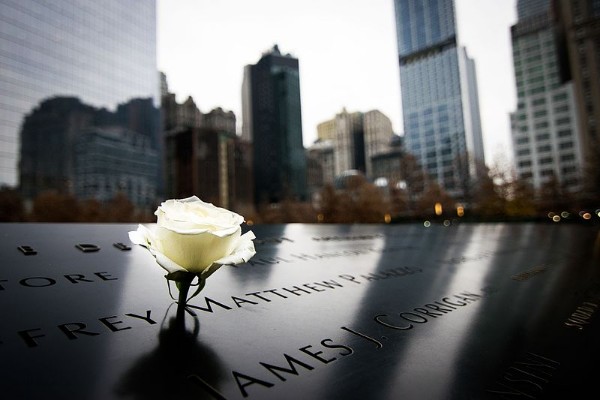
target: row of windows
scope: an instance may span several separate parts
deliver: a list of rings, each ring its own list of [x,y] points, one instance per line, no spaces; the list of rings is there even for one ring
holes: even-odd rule
[[[559,150],[563,150],[570,149],[574,147],[574,143],[570,141],[566,142],[563,142],[558,145]],[[553,150],[551,145],[540,145],[542,146],[538,146],[537,151],[539,153],[549,152]],[[519,156],[526,156],[531,154],[531,152],[530,148],[525,148],[517,150],[516,155]]]

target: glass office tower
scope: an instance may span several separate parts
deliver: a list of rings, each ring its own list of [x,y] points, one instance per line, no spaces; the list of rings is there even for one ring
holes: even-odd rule
[[[74,164],[74,143],[81,132],[100,127],[119,125],[130,133],[143,135],[151,144],[153,154],[160,150],[159,133],[159,88],[156,53],[156,8],[154,0],[107,1],[62,1],[0,0],[0,185],[14,187],[27,180],[32,187],[43,181],[61,181],[63,186],[54,188],[74,195],[75,169],[65,166]],[[49,169],[35,166],[35,159],[50,151],[53,143],[68,147],[54,157],[56,165]],[[51,116],[55,129],[48,129],[40,112],[51,99],[54,105],[60,104],[63,120],[57,122],[56,115]],[[22,133],[26,114],[36,118],[40,124],[28,124],[26,131]],[[155,179],[159,179],[159,165],[154,165]],[[127,184],[132,177],[123,177],[121,186]],[[71,110],[67,109],[69,104],[76,106]],[[56,175],[45,176],[48,172]],[[20,170],[19,165],[27,170]]]
[[[473,180],[484,161],[484,152],[479,111],[474,61],[468,57],[465,49],[458,46],[455,22],[454,2],[450,0],[395,0],[396,21],[405,140],[407,150],[414,155],[431,177],[450,194],[459,199],[468,199]]]
[[[299,67],[298,60],[290,55],[281,53],[276,44],[271,50],[263,54],[257,64],[245,66],[242,91],[243,107],[243,130],[242,137],[253,144],[254,186],[255,204],[280,202],[286,199],[307,200],[306,161],[302,137],[302,128],[300,94]]]

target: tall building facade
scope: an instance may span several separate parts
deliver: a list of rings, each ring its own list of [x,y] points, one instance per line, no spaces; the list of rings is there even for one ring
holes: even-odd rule
[[[346,171],[353,170],[359,170],[364,174],[366,170],[363,116],[362,112],[354,112],[350,113],[345,108],[335,116],[335,124],[336,128],[334,140],[333,139],[334,147],[335,175],[340,175]]]
[[[393,134],[391,120],[379,110],[373,110],[366,112],[348,112],[345,108],[332,119],[319,123],[317,127],[319,143],[312,147],[321,150],[326,142],[333,148],[333,173],[335,177],[349,170],[359,170],[370,179],[374,179],[372,162],[372,158],[376,155],[387,150]]]
[[[263,54],[258,63],[245,67],[242,89],[243,122],[242,137],[253,144],[254,181],[255,204],[279,202],[287,198],[307,200],[306,160],[302,138],[302,128],[300,94],[299,64],[297,59],[288,54],[282,54],[276,44],[271,50]]]
[[[158,187],[157,171],[159,164],[159,153],[150,134],[154,129],[154,117],[157,110],[150,99],[134,99],[124,104],[120,104],[114,112],[84,104],[77,97],[55,97],[43,101],[29,113],[24,116],[20,132],[21,144],[19,170],[20,190],[25,199],[32,200],[45,191],[53,191],[74,196],[79,199],[95,199],[106,203],[119,194],[125,194],[135,206],[148,211],[155,206]]]
[[[308,169],[307,175],[309,191],[312,197],[326,185],[333,183],[335,178],[335,166],[334,145],[332,140],[318,140],[306,150],[307,155]]]
[[[73,193],[77,199],[95,199],[101,202],[108,202],[119,193],[123,194],[137,207],[148,210],[153,208],[156,200],[157,182],[153,169],[158,163],[158,154],[152,147],[148,138],[140,134],[121,127],[113,128],[102,128],[94,127],[78,135],[74,145],[74,172]]]
[[[459,198],[468,198],[473,179],[477,174],[477,166],[484,163],[484,154],[477,93],[477,87],[474,63],[468,56],[465,49],[457,45],[454,0],[395,0],[395,10],[406,151],[414,155],[430,176],[452,195]]]
[[[17,186],[19,182],[19,164],[23,146],[20,135],[25,116],[31,113],[46,100],[57,97],[78,99],[81,103],[97,108],[115,109],[117,105],[129,102],[133,99],[150,99],[155,108],[142,133],[148,138],[154,152],[160,152],[158,109],[159,77],[156,65],[156,6],[154,0],[83,2],[43,2],[31,0],[0,0],[0,148],[0,185]],[[160,178],[158,164],[154,167],[157,183]],[[63,121],[62,125],[68,125],[69,121]]]
[[[367,178],[374,180],[377,176],[374,171],[372,160],[375,156],[388,150],[390,142],[393,136],[393,131],[391,121],[387,116],[378,110],[372,110],[363,114],[364,137],[365,151],[365,163]]]
[[[517,5],[518,21],[511,29],[514,65],[517,90],[517,110],[511,114],[512,138],[517,175],[531,184],[534,189],[539,189],[550,183],[558,183],[567,190],[575,191],[580,189],[582,166],[582,148],[580,138],[573,83],[562,83],[560,72],[560,58],[556,42],[557,27],[553,17],[550,0],[518,0]]]
[[[232,208],[235,198],[234,186],[235,168],[234,160],[235,150],[235,133],[206,127],[204,128],[182,128],[169,131],[166,136],[166,172],[167,192],[169,197],[180,198],[196,195],[201,196],[204,201],[209,202],[221,207]]]
[[[554,0],[553,4],[555,16],[558,26],[558,32],[559,54],[561,58],[561,75],[563,82],[571,82],[573,86],[579,122],[579,140],[582,145],[584,167],[583,172],[583,190],[591,199],[600,197],[600,45],[600,1],[594,0]]]
[[[234,209],[239,212],[251,213],[253,201],[251,186],[251,146],[241,140],[236,134],[236,115],[231,111],[226,111],[218,107],[207,113],[201,112],[191,96],[183,102],[178,104],[175,94],[169,92],[166,76],[162,74],[163,87],[161,111],[163,128],[165,136],[165,190],[168,198],[181,198],[196,195],[207,201],[221,207]]]

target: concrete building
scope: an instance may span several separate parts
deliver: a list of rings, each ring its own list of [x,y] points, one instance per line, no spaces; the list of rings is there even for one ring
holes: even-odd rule
[[[318,140],[307,149],[308,174],[307,175],[308,187],[311,197],[317,192],[321,190],[325,185],[333,183],[335,176],[335,161],[333,140]]]
[[[339,175],[348,170],[358,170],[370,179],[374,178],[372,168],[371,159],[374,155],[387,150],[389,142],[393,135],[390,119],[378,110],[373,110],[366,112],[348,112],[345,108],[332,119],[318,124],[317,130],[320,144],[317,149],[327,143],[333,146],[334,176]]]
[[[391,121],[388,117],[378,110],[372,110],[363,114],[365,159],[365,163],[367,178],[373,181],[377,176],[374,170],[372,162],[372,158],[388,150],[393,136],[393,133]]]
[[[558,43],[558,51],[561,61],[561,78],[563,82],[571,82],[573,86],[579,124],[578,140],[581,146],[583,159],[583,189],[587,196],[597,199],[600,195],[600,41],[600,2],[592,0],[553,0],[554,15],[557,23]]]
[[[560,59],[556,42],[557,27],[551,13],[550,0],[519,0],[517,3],[518,21],[511,29],[513,56],[517,89],[517,110],[511,114],[512,138],[517,175],[531,184],[534,189],[539,189],[546,183],[557,180],[563,187],[572,192],[580,190],[583,159],[574,89],[571,82],[562,83],[560,73]]]
[[[334,149],[335,175],[337,176],[348,170],[356,170],[361,171],[364,175],[366,172],[366,165],[364,135],[363,113],[359,112],[355,112],[349,113],[345,108],[339,113],[335,115],[335,136],[333,141]]]

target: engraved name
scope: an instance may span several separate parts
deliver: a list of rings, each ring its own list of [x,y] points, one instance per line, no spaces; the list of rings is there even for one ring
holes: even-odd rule
[[[48,287],[56,285],[60,282],[73,284],[86,283],[93,283],[118,280],[119,279],[107,272],[95,272],[91,274],[76,274],[76,273],[50,277],[46,276],[40,276],[26,277],[13,281],[5,279],[0,279],[0,291],[7,291],[10,286],[29,288],[37,288]]]
[[[537,354],[529,352],[523,358],[516,361],[508,368],[505,371],[501,379],[495,382],[493,386],[485,391],[502,399],[523,399],[521,398],[536,399],[540,395],[553,376],[560,365],[559,362]]]
[[[543,266],[534,267],[528,270],[511,276],[511,279],[518,281],[524,281],[529,279],[536,275],[537,275],[545,271],[546,271],[547,267],[542,265]]]
[[[405,266],[389,269],[375,273],[362,274],[357,276],[348,274],[340,274],[335,278],[318,282],[314,282],[304,283],[287,287],[271,289],[231,296],[226,299],[215,299],[204,296],[204,305],[200,306],[192,303],[188,303],[189,308],[209,313],[213,313],[218,309],[228,311],[241,308],[254,306],[264,303],[269,303],[273,301],[282,301],[286,299],[309,295],[346,287],[353,286],[376,281],[402,277],[422,272],[422,268],[418,268]]]
[[[589,324],[591,319],[598,309],[598,304],[586,301],[576,308],[576,309],[564,323],[564,325],[575,329],[582,330],[584,329],[584,326]]]

